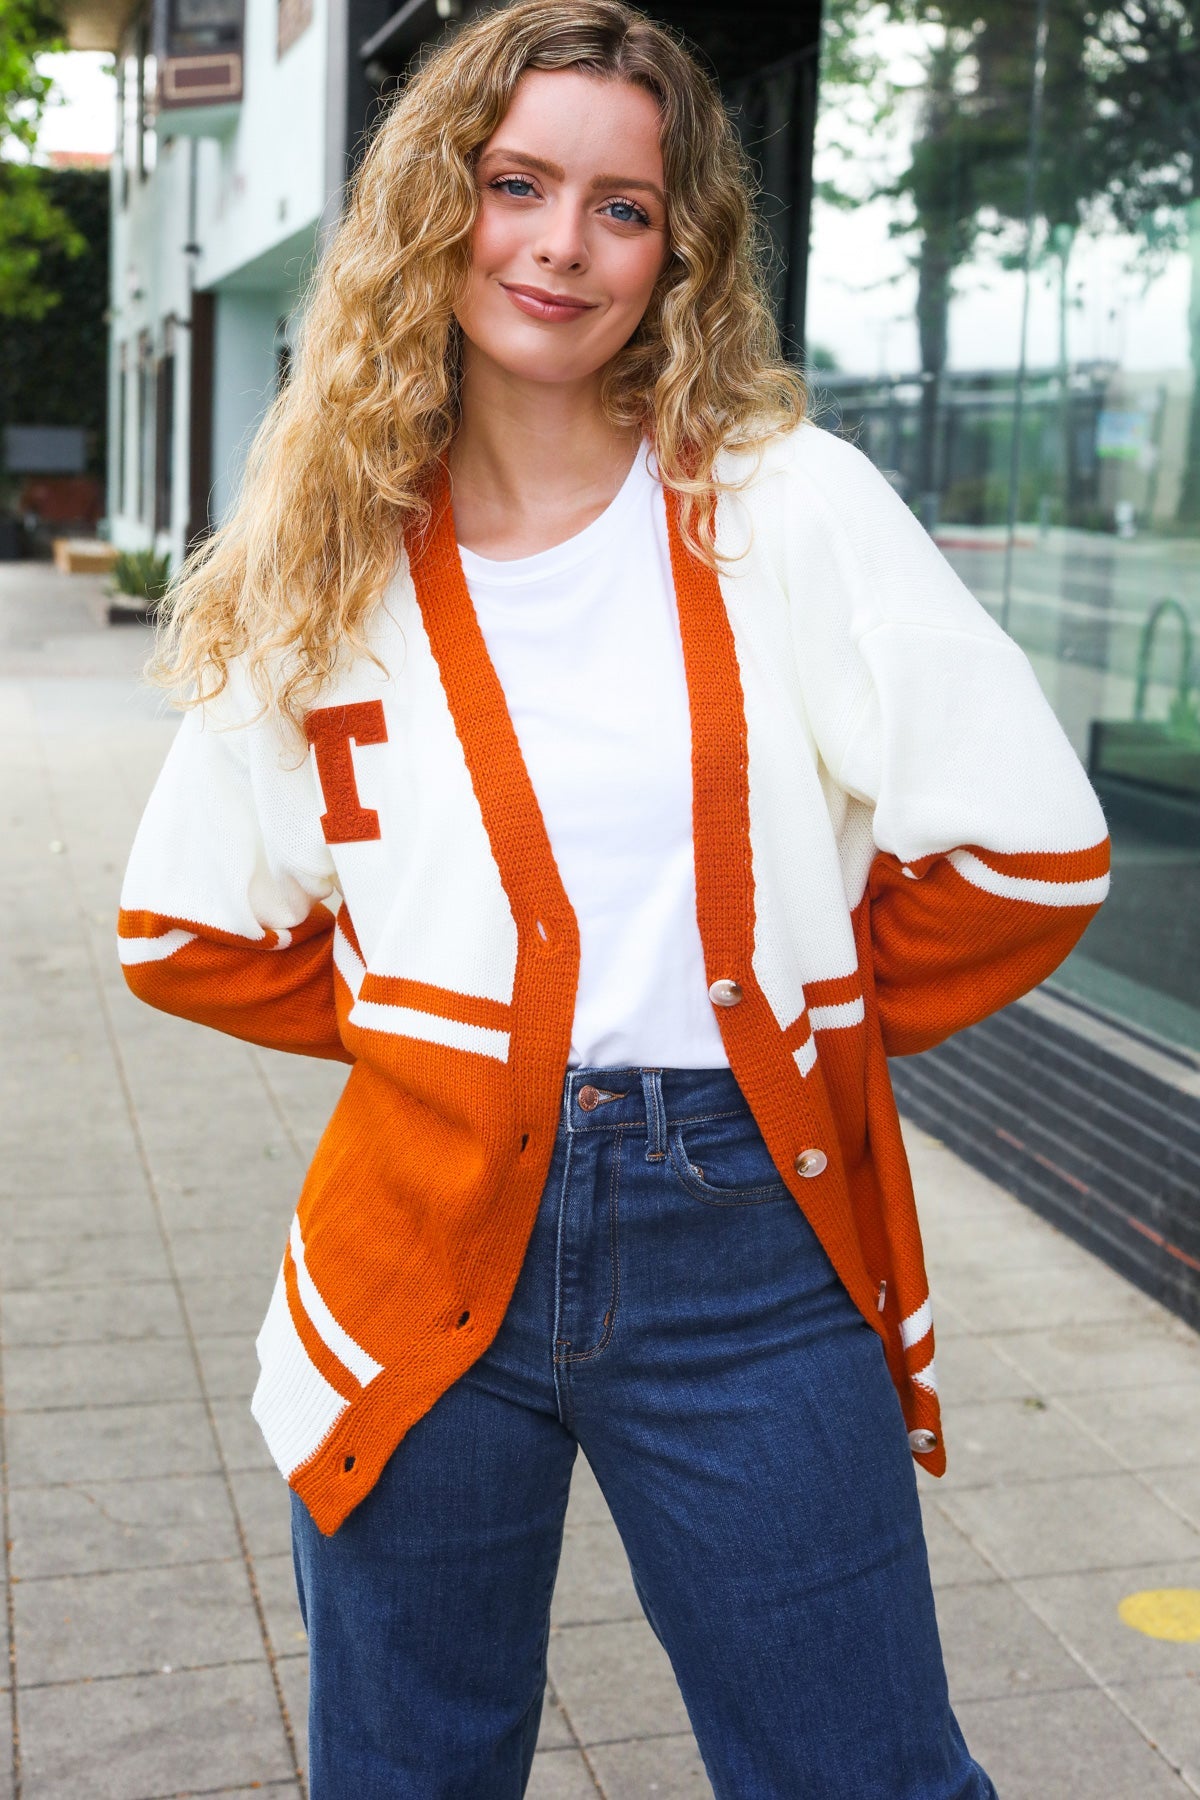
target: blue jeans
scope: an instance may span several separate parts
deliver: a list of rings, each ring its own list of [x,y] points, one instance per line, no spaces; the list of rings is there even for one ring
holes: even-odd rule
[[[374,1489],[331,1537],[323,1537],[293,1493],[293,1556],[311,1655],[309,1732],[312,1800],[520,1800],[531,1769],[546,1677],[548,1622],[573,1462],[582,1445],[620,1534],[645,1614],[670,1659],[718,1800],[995,1800],[995,1788],[969,1755],[948,1701],[910,1448],[878,1337],[854,1308],[803,1213],[780,1179],[730,1070],[569,1069],[552,1164],[515,1292],[494,1343],[404,1436]]]

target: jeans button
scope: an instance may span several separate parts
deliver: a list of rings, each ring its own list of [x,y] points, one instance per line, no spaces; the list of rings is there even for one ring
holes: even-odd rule
[[[579,1106],[586,1111],[592,1111],[599,1103],[599,1092],[597,1088],[589,1084],[580,1089],[577,1096]]]

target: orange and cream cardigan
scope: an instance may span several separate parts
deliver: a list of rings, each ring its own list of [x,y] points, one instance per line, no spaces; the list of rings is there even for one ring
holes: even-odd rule
[[[553,1151],[571,1035],[579,957],[578,929],[465,584],[444,484],[429,533],[396,567],[373,626],[374,662],[349,662],[308,717],[306,758],[259,711],[238,671],[219,701],[185,715],[142,819],[124,883],[119,931],[126,980],[147,1002],[257,1043],[354,1065],[303,1184],[258,1345],[261,1373],[251,1406],[279,1468],[328,1534],[370,1490],[400,1439],[493,1339],[516,1282]],[[1107,891],[1108,841],[1101,808],[1024,655],[975,601],[889,485],[858,450],[806,422],[755,453],[726,453],[721,476],[746,484],[717,503],[718,575],[683,546],[673,496],[666,497],[692,728],[693,817],[698,923],[724,1047],[776,1164],[866,1321],[880,1334],[919,1462],[944,1470],[929,1300],[918,1221],[885,1058],[920,1051],[1030,990],[1071,950]]]

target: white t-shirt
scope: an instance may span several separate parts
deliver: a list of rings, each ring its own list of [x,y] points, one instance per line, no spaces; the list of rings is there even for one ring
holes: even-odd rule
[[[708,989],[696,912],[692,819],[690,714],[669,553],[664,497],[645,442],[622,487],[603,515],[568,541],[526,558],[496,562],[459,547],[463,569],[482,633],[501,684],[564,887],[580,925],[581,958],[569,1066],[728,1067]]]

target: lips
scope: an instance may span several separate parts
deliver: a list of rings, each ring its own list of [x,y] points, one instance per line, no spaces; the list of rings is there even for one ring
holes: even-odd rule
[[[500,283],[515,306],[529,316],[549,322],[566,322],[577,319],[594,309],[595,303],[585,302],[568,295],[556,294],[537,288],[523,285]]]

